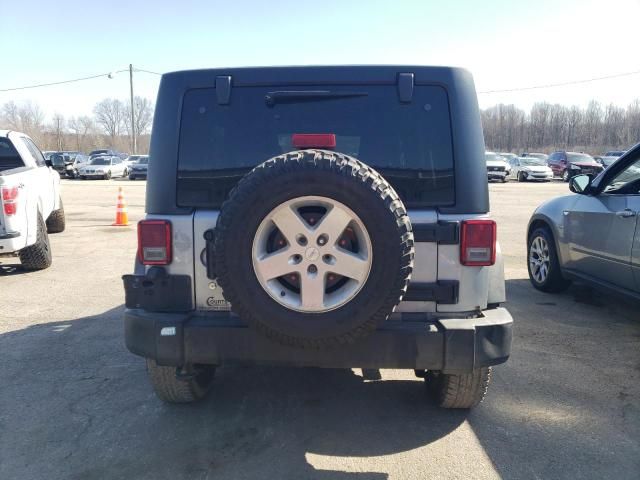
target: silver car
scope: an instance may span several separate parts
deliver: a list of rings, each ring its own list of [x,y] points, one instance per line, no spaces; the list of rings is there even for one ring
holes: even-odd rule
[[[640,208],[640,143],[630,150],[609,168],[592,180],[589,175],[577,175],[570,180],[570,189],[573,194],[553,199],[538,207],[530,220],[527,237],[529,278],[534,287],[544,292],[559,292],[567,288],[573,279],[578,279],[640,298],[640,227],[638,219]]]
[[[549,181],[553,180],[553,172],[544,160],[534,157],[517,157],[514,159],[510,160],[511,170],[510,177],[520,182],[531,181]]]

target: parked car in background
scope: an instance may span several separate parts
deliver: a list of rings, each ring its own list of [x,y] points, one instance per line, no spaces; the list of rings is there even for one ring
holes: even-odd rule
[[[533,152],[535,153],[523,153],[522,152],[521,157],[531,157],[540,159],[545,161],[546,163],[547,159],[548,161],[549,155],[542,153],[537,153]]]
[[[626,152],[624,151],[609,151],[601,156],[595,158],[596,161],[601,164],[604,168],[608,168],[612,164],[621,156]]]
[[[99,156],[106,155],[113,156],[117,156],[118,154],[119,153],[114,150],[110,149],[100,149],[92,151],[89,153],[89,157]]]
[[[531,218],[528,229],[528,268],[530,280],[534,287],[544,292],[559,292],[567,288],[571,280],[580,279],[596,285],[630,295],[640,299],[640,229],[638,212],[640,212],[640,143],[609,168],[595,178],[585,175],[574,176],[570,181],[570,189],[574,194],[553,199],[538,207]]]
[[[141,158],[145,155],[128,155],[124,160],[125,163],[129,169],[130,171],[132,166],[138,162],[140,158]]]
[[[609,151],[607,152],[602,156],[607,157],[614,157],[618,158],[626,153],[626,151],[618,150],[616,151]]]
[[[487,167],[487,172],[488,180],[499,180],[507,183],[511,168],[503,156],[493,152],[485,152],[485,159]]]
[[[511,170],[510,177],[520,182],[529,181],[551,181],[553,178],[553,172],[547,164],[545,160],[533,157],[517,157],[510,161]]]
[[[0,256],[19,256],[24,270],[40,270],[49,267],[52,262],[51,248],[48,234],[62,232],[65,228],[65,216],[60,191],[60,176],[50,165],[32,140],[25,134],[13,131],[0,130]]]
[[[147,172],[149,160],[149,155],[140,155],[137,162],[132,165],[130,169],[129,178],[130,180],[143,179],[147,179]]]
[[[96,178],[109,179],[113,177],[123,177],[128,175],[128,169],[121,158],[117,156],[103,156],[93,157],[88,164],[80,168],[78,174],[81,179]]]
[[[497,154],[499,155],[505,159],[509,164],[511,164],[511,160],[516,159],[518,156],[516,154],[512,153],[505,153],[501,152]]]
[[[43,151],[42,153],[45,160],[49,160],[50,156],[54,153],[56,153],[56,151]]]
[[[552,169],[554,176],[562,178],[566,183],[574,176],[580,174],[585,174],[593,176],[597,175],[603,170],[603,166],[597,162],[589,155],[584,153],[561,151],[556,151],[551,154],[548,159],[548,166]]]
[[[73,163],[67,166],[66,173],[69,178],[78,178],[80,168],[86,165],[88,165],[89,161],[89,157],[84,154],[77,154],[74,158]]]
[[[51,162],[51,167],[58,172],[61,177],[66,176],[66,170],[68,165],[73,163],[73,161],[68,153],[64,152],[55,152],[50,155],[48,161]]]
[[[88,157],[80,152],[72,151],[63,151],[61,152],[56,152],[51,155],[49,159],[52,165],[52,168],[59,172],[61,177],[75,178],[77,176],[78,166],[87,161]]]

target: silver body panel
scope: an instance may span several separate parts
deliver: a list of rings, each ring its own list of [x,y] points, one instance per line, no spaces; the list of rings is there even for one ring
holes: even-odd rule
[[[604,193],[596,196],[573,194],[553,199],[539,206],[532,216],[528,234],[532,230],[534,222],[542,222],[550,228],[554,236],[561,268],[566,274],[594,280],[615,288],[640,293],[640,232],[638,226],[638,213],[640,209],[640,195],[612,195]],[[628,209],[634,214],[623,218],[615,213]]]
[[[459,280],[459,300],[457,304],[446,305],[422,301],[403,301],[396,307],[396,312],[446,313],[457,312],[471,312],[486,309],[488,304],[497,304],[505,301],[504,272],[502,256],[498,245],[495,265],[491,267],[467,267],[460,264],[460,244],[444,245],[433,242],[416,242],[414,266],[412,281],[422,283],[434,283],[440,280]],[[149,219],[166,219],[171,221],[174,254],[172,263],[166,268],[170,274],[191,275],[194,286],[194,306],[197,311],[230,311],[230,305],[224,298],[223,292],[217,283],[208,278],[205,265],[203,261],[206,242],[203,235],[205,231],[215,227],[219,211],[202,209],[187,215],[147,215]],[[447,221],[459,221],[467,219],[489,218],[487,215],[442,215],[433,210],[418,210],[408,212],[413,224],[433,224],[440,220]]]

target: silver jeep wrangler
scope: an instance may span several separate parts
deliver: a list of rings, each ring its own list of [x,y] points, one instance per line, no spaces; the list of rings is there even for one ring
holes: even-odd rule
[[[149,377],[158,397],[171,403],[200,400],[210,388],[216,367],[230,363],[375,369],[411,369],[425,381],[431,398],[445,408],[470,408],[480,403],[486,393],[492,366],[506,361],[511,350],[512,318],[506,309],[503,267],[494,221],[490,219],[483,137],[474,85],[470,73],[458,68],[369,66],[365,67],[302,67],[199,70],[166,74],[162,77],[153,127],[146,199],[147,217],[138,224],[139,242],[134,274],[123,276],[126,297],[125,334],[128,350],[147,359]]]

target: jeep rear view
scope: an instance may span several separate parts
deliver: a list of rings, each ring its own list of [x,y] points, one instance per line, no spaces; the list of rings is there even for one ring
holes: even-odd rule
[[[504,274],[494,221],[490,220],[483,138],[474,84],[470,73],[458,68],[399,66],[339,67],[288,67],[199,70],[172,73],[162,76],[154,121],[147,183],[146,218],[138,224],[138,250],[134,274],[123,276],[126,296],[125,334],[128,350],[147,359],[149,377],[158,397],[169,402],[186,402],[202,399],[211,386],[216,367],[231,363],[335,368],[410,369],[425,382],[431,398],[443,408],[469,408],[478,404],[486,393],[492,366],[506,361],[511,350],[512,317],[501,305],[505,300]]]

